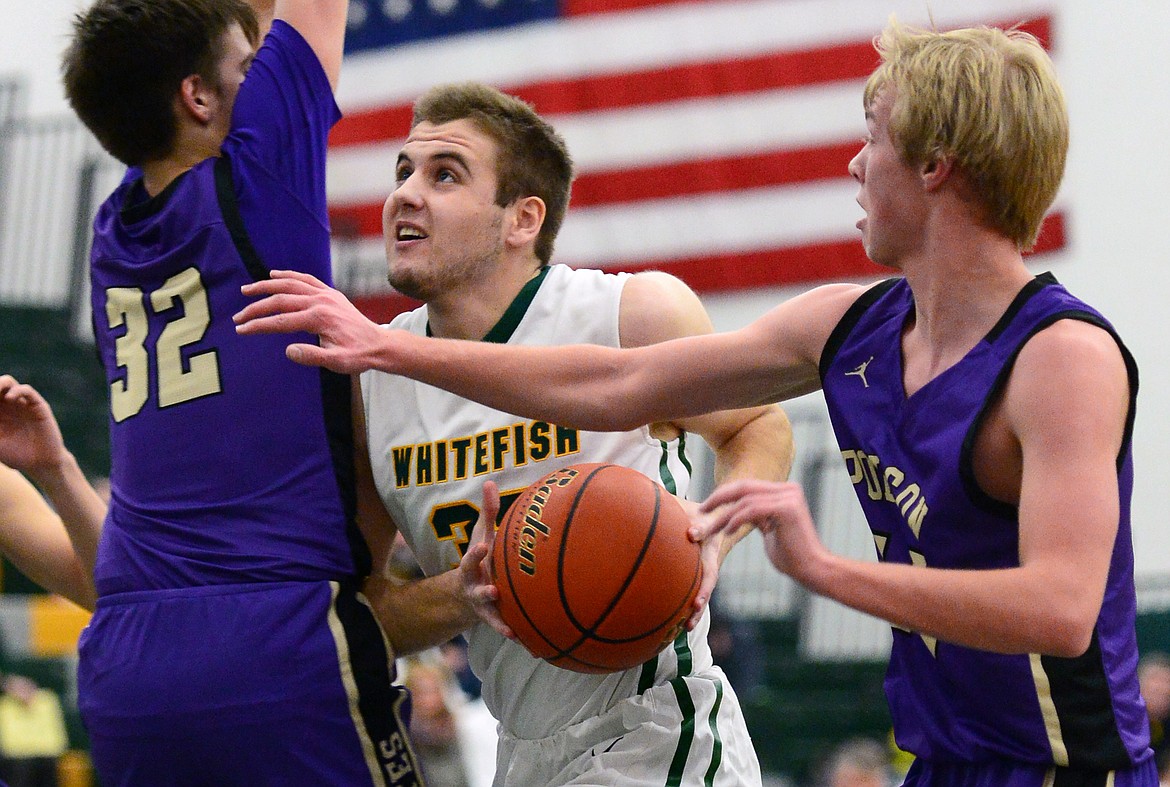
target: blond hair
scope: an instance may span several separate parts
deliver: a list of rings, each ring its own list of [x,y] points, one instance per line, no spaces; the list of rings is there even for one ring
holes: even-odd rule
[[[868,110],[881,92],[889,88],[894,99],[888,130],[906,163],[921,164],[935,158],[952,157],[970,185],[972,196],[990,226],[1014,241],[1022,251],[1032,248],[1063,177],[1068,144],[1068,113],[1052,61],[1036,38],[1022,30],[979,27],[940,32],[908,28],[892,20],[874,44],[883,61],[868,79],[863,98]]]

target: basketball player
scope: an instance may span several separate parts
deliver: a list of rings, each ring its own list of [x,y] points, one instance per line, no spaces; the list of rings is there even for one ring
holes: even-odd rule
[[[900,275],[874,286],[843,284],[820,287],[780,305],[743,330],[624,350],[598,347],[522,348],[421,338],[409,332],[382,332],[337,306],[334,294],[301,274],[288,274],[263,291],[283,294],[245,314],[284,328],[321,331],[322,346],[293,345],[290,358],[346,371],[369,368],[416,378],[525,416],[586,429],[625,429],[638,423],[787,398],[823,388],[840,447],[877,543],[880,563],[846,560],[824,549],[800,489],[785,483],[733,480],[710,495],[694,537],[750,521],[765,529],[773,564],[813,591],[892,622],[895,636],[886,686],[899,747],[918,755],[905,780],[908,785],[1157,785],[1138,682],[1130,515],[1132,431],[1137,382],[1134,362],[1107,320],[1047,276],[1033,277],[1020,254],[1033,245],[1063,175],[1068,139],[1067,110],[1052,64],[1037,41],[1022,32],[979,28],[942,33],[910,30],[893,21],[876,43],[883,60],[864,88],[867,137],[848,170],[858,184],[862,240],[870,258]]]
[[[342,57],[347,0],[256,0],[257,10],[240,0],[99,0],[77,16],[62,70],[69,104],[108,151],[130,167],[125,179],[97,212],[91,258],[92,309],[98,350],[110,383],[112,496],[96,559],[97,607],[80,643],[79,702],[100,780],[104,785],[414,785],[420,783],[404,730],[405,692],[392,685],[392,659],[384,633],[356,588],[370,566],[370,554],[356,527],[348,379],[290,367],[282,355],[287,338],[236,336],[229,316],[241,307],[240,284],[267,276],[269,261],[295,257],[304,270],[328,280],[330,260],[324,177],[327,132],[340,115],[333,99]],[[276,15],[264,42],[255,10]]]
[[[61,518],[22,474],[12,467],[28,468],[39,486],[50,491],[52,501],[68,520],[99,524],[106,507],[86,479],[72,454],[64,450],[56,423],[48,406],[36,391],[7,375],[0,375],[0,551],[30,579],[92,611],[96,598],[92,579],[93,555],[96,550],[98,528],[67,528]],[[52,454],[41,450],[41,445],[53,445],[54,435],[62,450]],[[74,529],[78,534],[78,549],[71,539]],[[37,430],[48,430],[49,436],[42,440]],[[70,505],[80,506],[81,510],[69,510]],[[78,553],[90,555],[88,560],[83,560]]]
[[[396,185],[384,208],[390,283],[426,305],[395,319],[391,326],[421,336],[434,335],[501,344],[554,344],[586,341],[611,346],[635,346],[713,329],[697,297],[677,279],[661,273],[612,274],[548,264],[569,197],[572,163],[560,135],[523,103],[486,86],[471,83],[434,88],[415,103],[413,128],[397,160]],[[686,495],[690,471],[686,450],[687,433],[702,435],[715,451],[718,478],[785,478],[791,463],[791,436],[786,417],[775,405],[655,423],[612,434],[581,431],[516,417],[400,377],[368,372],[361,379],[373,475],[386,507],[427,574],[438,574],[460,564],[477,518],[481,487],[490,479],[507,503],[527,485],[557,468],[580,462],[613,462],[637,469],[680,496]],[[501,724],[495,785],[564,785],[761,784],[760,770],[735,693],[712,660],[706,637],[710,616],[703,615],[662,654],[639,668],[607,675],[586,675],[553,667],[483,623],[470,631],[470,663],[483,682],[483,699]],[[711,584],[717,571],[719,540],[711,542],[705,574]]]

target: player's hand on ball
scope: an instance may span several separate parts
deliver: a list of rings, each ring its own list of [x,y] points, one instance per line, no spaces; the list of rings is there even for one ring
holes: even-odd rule
[[[713,533],[737,528],[747,524],[753,525],[763,533],[766,555],[776,568],[802,584],[806,584],[821,560],[828,553],[818,536],[802,488],[795,483],[740,480],[717,487],[701,506],[701,511],[708,517],[691,528],[690,538],[700,541]]]
[[[709,536],[704,540],[699,541],[701,548],[701,581],[692,608],[692,612],[685,624],[687,631],[693,630],[698,624],[709,602],[718,578],[724,534],[720,531]],[[680,503],[693,522],[703,522],[706,516],[701,512],[699,503],[679,498]]]
[[[502,635],[510,639],[516,638],[514,632],[501,618],[496,605],[499,592],[493,581],[491,563],[491,557],[495,536],[496,522],[499,509],[499,497],[497,485],[489,480],[483,486],[483,502],[478,520],[474,528],[469,547],[460,564],[460,577],[465,596],[480,618]]]

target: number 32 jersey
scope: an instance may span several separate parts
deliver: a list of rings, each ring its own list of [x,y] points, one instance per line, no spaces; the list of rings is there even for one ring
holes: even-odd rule
[[[368,559],[352,525],[352,447],[348,379],[291,363],[283,353],[289,342],[312,340],[305,335],[238,336],[231,317],[248,303],[239,287],[267,275],[265,261],[276,260],[330,281],[330,254],[323,171],[327,130],[339,116],[328,85],[309,47],[279,20],[272,31],[289,45],[264,48],[241,89],[222,156],[202,161],[149,199],[134,168],[97,213],[91,257],[92,310],[97,349],[109,380],[112,502],[103,531],[96,572],[99,593],[238,583],[335,579],[352,575]]]

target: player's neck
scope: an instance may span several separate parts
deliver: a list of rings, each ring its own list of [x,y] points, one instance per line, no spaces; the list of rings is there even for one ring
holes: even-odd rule
[[[446,291],[442,297],[428,302],[428,319],[431,336],[482,341],[497,325],[528,283],[539,273],[540,264],[534,259],[523,265],[502,265],[490,275],[455,291]]]
[[[949,367],[985,337],[1001,318],[1019,292],[1032,277],[1013,243],[996,234],[991,240],[968,238],[968,244],[932,252],[931,258],[911,261],[904,270],[914,296],[915,314],[904,340],[904,349],[908,355],[918,356],[928,369],[924,376],[929,378]]]
[[[170,153],[164,157],[143,163],[140,167],[144,177],[144,186],[148,194],[153,197],[162,191],[177,177],[205,159],[219,155],[222,138],[216,137],[214,132],[206,125],[186,123],[180,117],[180,124]]]

